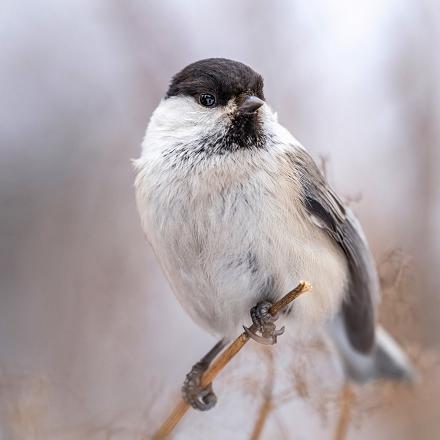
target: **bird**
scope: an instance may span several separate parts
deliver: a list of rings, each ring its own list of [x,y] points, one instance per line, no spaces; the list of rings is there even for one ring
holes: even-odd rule
[[[178,301],[195,323],[221,340],[188,372],[182,387],[182,398],[196,409],[209,410],[218,400],[211,385],[201,388],[201,376],[212,361],[230,340],[242,331],[242,325],[250,316],[256,330],[249,335],[261,343],[273,344],[282,331],[273,324],[277,318],[286,322],[298,339],[316,333],[317,329],[325,329],[339,357],[346,380],[362,384],[377,379],[412,380],[414,372],[409,359],[393,338],[377,322],[380,289],[376,267],[361,225],[351,210],[335,192],[307,150],[278,121],[277,114],[265,100],[262,76],[244,63],[222,58],[208,58],[190,64],[173,76],[165,95],[151,116],[142,144],[140,157],[134,160],[136,202],[144,232]],[[273,317],[268,313],[269,307],[304,279],[312,283],[313,292],[298,298],[281,317]]]

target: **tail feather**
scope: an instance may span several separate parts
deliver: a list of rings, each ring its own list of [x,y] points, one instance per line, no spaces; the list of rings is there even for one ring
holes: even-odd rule
[[[363,384],[380,378],[398,381],[405,381],[412,382],[416,380],[416,374],[407,356],[392,337],[380,325],[376,329],[376,334],[375,345],[370,353],[366,355],[358,352],[352,347],[346,334],[344,326],[341,319],[337,318],[331,325],[331,335],[334,343],[343,363],[344,371],[348,379],[358,383]]]

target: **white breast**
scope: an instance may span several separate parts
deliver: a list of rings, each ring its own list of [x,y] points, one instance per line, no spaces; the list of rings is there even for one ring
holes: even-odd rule
[[[223,336],[234,337],[240,332],[241,325],[249,322],[249,309],[259,301],[265,299],[275,300],[289,291],[301,280],[311,281],[314,291],[301,297],[296,301],[290,314],[289,331],[294,324],[296,334],[307,334],[336,312],[343,297],[346,280],[346,265],[344,256],[319,227],[313,224],[303,210],[298,198],[296,177],[293,170],[288,170],[282,158],[285,151],[294,149],[290,142],[273,145],[270,151],[241,151],[218,157],[193,169],[188,164],[173,168],[157,146],[148,145],[136,165],[139,171],[136,181],[137,202],[144,230],[157,256],[177,298],[193,320],[210,332]],[[278,131],[278,139],[295,142],[285,130],[277,124],[272,115],[271,125]],[[147,132],[146,143],[153,138]],[[159,135],[153,126],[154,137]]]

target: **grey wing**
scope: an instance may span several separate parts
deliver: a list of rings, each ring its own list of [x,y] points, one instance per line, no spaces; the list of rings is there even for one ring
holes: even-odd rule
[[[328,234],[342,249],[347,259],[349,274],[348,290],[341,310],[347,335],[351,345],[358,351],[362,353],[368,353],[374,347],[375,333],[375,301],[378,295],[378,285],[376,269],[362,230],[358,222],[349,209],[345,207],[339,198],[330,187],[316,164],[306,151],[298,148],[296,154],[290,158],[293,162],[300,180],[303,203],[313,222],[325,230]]]

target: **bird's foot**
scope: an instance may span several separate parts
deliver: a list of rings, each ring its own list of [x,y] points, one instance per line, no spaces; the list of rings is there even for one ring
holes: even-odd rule
[[[187,375],[181,390],[183,399],[194,408],[203,411],[209,410],[216,405],[217,398],[212,389],[212,383],[203,388],[201,386],[201,381],[203,373],[204,373],[210,364],[206,362],[200,361],[195,364]]]
[[[278,315],[273,316],[269,313],[269,309],[272,307],[272,303],[268,301],[264,301],[259,303],[254,307],[251,308],[250,313],[253,324],[250,328],[244,327],[245,332],[255,341],[265,345],[274,345],[277,341],[278,336],[284,333],[284,325],[281,329],[276,329],[275,321],[278,319]]]

